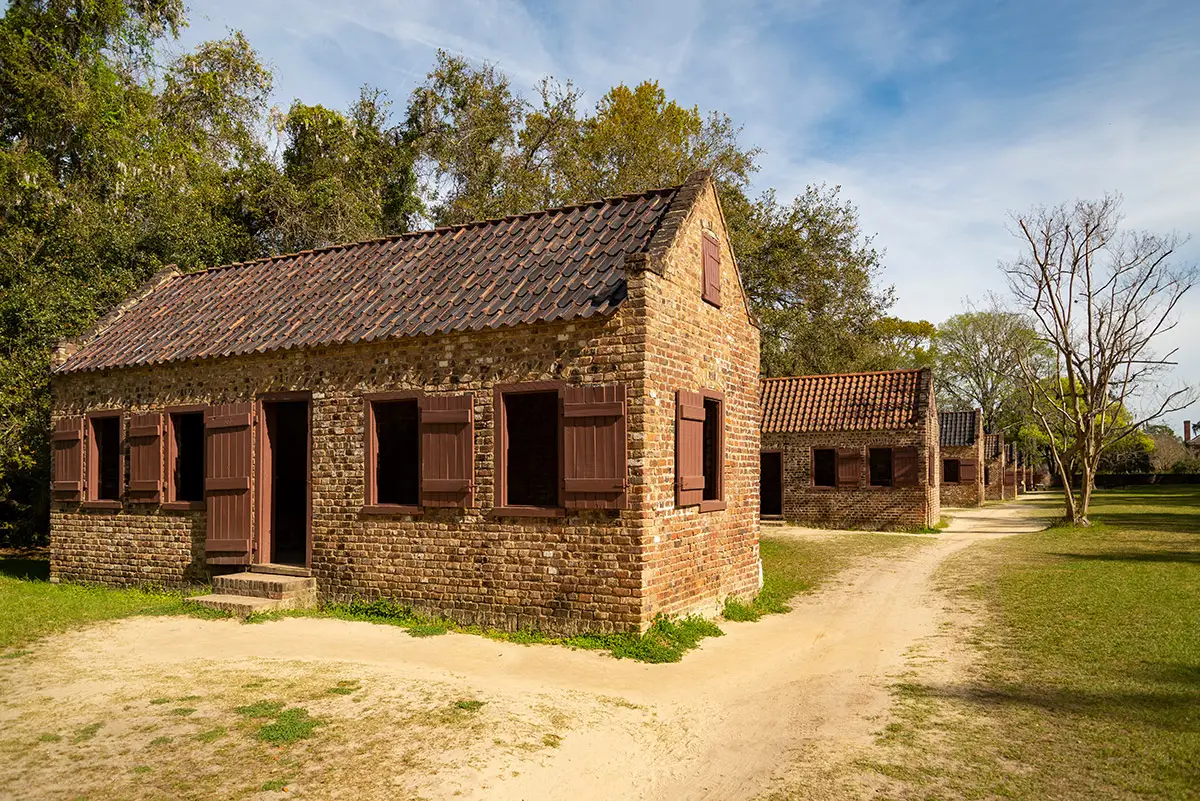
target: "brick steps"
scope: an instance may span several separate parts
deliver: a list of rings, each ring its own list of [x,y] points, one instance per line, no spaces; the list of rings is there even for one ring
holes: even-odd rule
[[[315,606],[317,600],[315,579],[303,576],[281,575],[277,573],[242,572],[213,577],[213,594],[188,599],[189,601],[208,608],[232,612],[240,616],[246,616],[253,613],[285,609],[308,608]]]

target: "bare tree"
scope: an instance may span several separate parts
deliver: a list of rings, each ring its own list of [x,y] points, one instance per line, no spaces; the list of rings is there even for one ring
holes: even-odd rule
[[[1154,342],[1177,324],[1177,304],[1197,279],[1195,266],[1175,267],[1171,260],[1182,240],[1177,236],[1122,229],[1121,197],[1107,194],[1102,200],[1039,208],[1013,218],[1024,252],[1015,262],[1003,265],[1013,295],[1021,310],[1029,313],[1038,337],[1055,351],[1050,379],[1043,377],[1029,358],[1020,358],[1017,365],[1032,400],[1033,414],[1049,438],[1051,459],[1066,488],[1066,520],[1085,526],[1097,466],[1104,451],[1153,419],[1192,405],[1196,396],[1190,388],[1164,389],[1161,381],[1176,351],[1156,355]],[[1077,492],[1071,484],[1076,469],[1081,481]]]

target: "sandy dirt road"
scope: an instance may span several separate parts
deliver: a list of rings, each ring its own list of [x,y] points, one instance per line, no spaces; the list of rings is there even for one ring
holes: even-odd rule
[[[765,794],[807,749],[830,755],[870,743],[890,705],[888,686],[911,646],[935,633],[941,604],[929,580],[943,560],[978,541],[1044,528],[1046,514],[1037,504],[1019,503],[956,512],[951,528],[919,546],[861,562],[821,592],[796,600],[793,611],[751,623],[725,623],[726,636],[706,640],[678,664],[650,665],[618,660],[592,652],[518,645],[458,634],[416,640],[393,627],[320,619],[287,619],[262,625],[185,618],[133,618],[55,637],[38,648],[36,675],[0,672],[0,687],[10,700],[0,706],[0,727],[36,718],[37,710],[12,698],[40,699],[64,707],[96,704],[110,697],[128,698],[140,684],[148,686],[163,675],[190,675],[219,656],[220,669],[266,674],[317,668],[331,676],[354,675],[373,688],[440,687],[459,695],[489,699],[488,715],[541,716],[539,724],[556,726],[554,747],[528,750],[492,747],[501,740],[486,735],[462,744],[433,771],[397,774],[396,781],[421,798],[540,799],[746,799]],[[0,789],[13,787],[37,768],[18,761],[0,773]],[[834,533],[774,527],[770,536],[831,537]]]

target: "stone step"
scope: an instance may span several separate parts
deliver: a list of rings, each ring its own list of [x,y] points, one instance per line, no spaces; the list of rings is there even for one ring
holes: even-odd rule
[[[246,617],[252,614],[272,611],[280,609],[291,608],[291,602],[286,600],[223,594],[210,594],[186,599],[188,603],[193,603],[211,609],[230,612],[240,617]]]
[[[265,574],[304,577],[311,577],[312,573],[311,569],[299,566],[268,563],[260,563],[249,566],[249,572]]]
[[[294,606],[298,608],[314,605],[316,601],[316,579],[309,577],[299,577],[245,572],[215,576],[212,580],[214,594],[230,595],[292,601]]]

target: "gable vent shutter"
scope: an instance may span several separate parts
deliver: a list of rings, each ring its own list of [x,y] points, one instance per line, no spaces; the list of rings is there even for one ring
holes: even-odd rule
[[[251,499],[252,407],[250,403],[211,405],[205,412],[206,451],[205,456],[205,487],[207,518],[206,553],[208,564],[250,564],[251,551],[252,511]]]
[[[131,415],[129,435],[130,481],[129,486],[130,500],[136,502],[157,503],[161,502],[162,482],[162,415],[157,413]]]
[[[77,416],[60,419],[51,435],[52,449],[52,489],[55,500],[68,501],[82,500],[83,486],[83,418]]]
[[[712,304],[719,307],[721,303],[721,286],[720,249],[718,241],[703,233],[702,238],[703,285],[703,299]]]
[[[682,506],[698,505],[702,502],[705,483],[703,469],[703,435],[705,415],[704,398],[699,392],[679,390],[677,396],[676,453],[676,491],[677,505]]]
[[[438,507],[466,508],[473,506],[473,469],[474,463],[473,432],[473,394],[423,396],[420,401],[421,501],[423,506]]]
[[[627,509],[626,387],[622,385],[569,387],[564,389],[563,414],[565,507],[572,509]]]
[[[915,487],[919,485],[918,474],[920,464],[916,447],[901,447],[893,450],[894,486],[899,487]]]
[[[860,449],[848,448],[839,448],[837,452],[837,488],[855,488],[859,486],[862,468],[862,453]]]
[[[976,459],[960,459],[960,483],[975,483],[978,478],[978,464]]]

